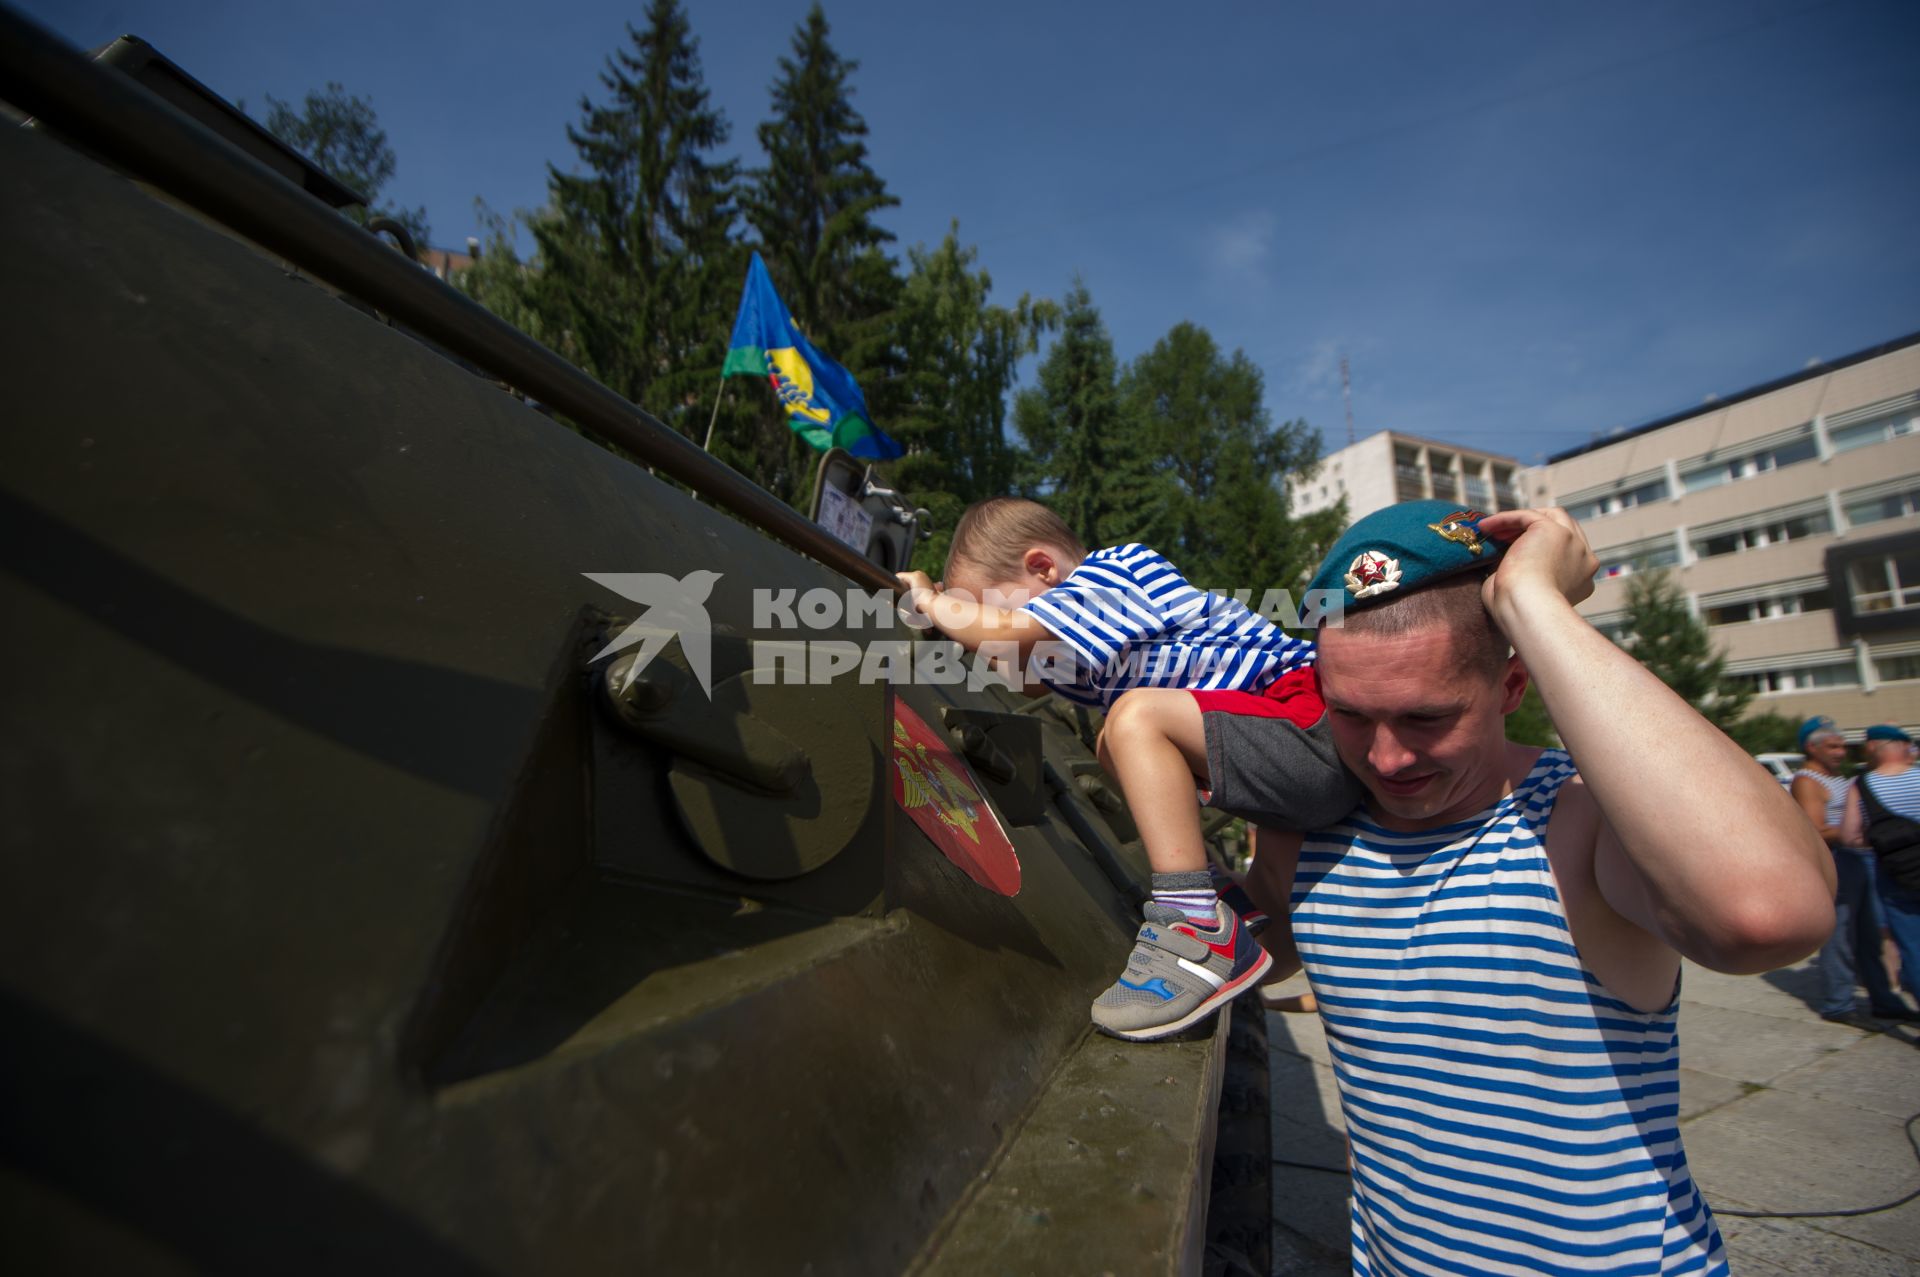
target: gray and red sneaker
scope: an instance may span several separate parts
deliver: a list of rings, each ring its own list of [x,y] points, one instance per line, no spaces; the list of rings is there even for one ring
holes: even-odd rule
[[[1217,902],[1214,927],[1203,929],[1179,911],[1149,901],[1144,908],[1144,920],[1122,976],[1092,1003],[1092,1020],[1101,1031],[1127,1040],[1149,1041],[1176,1033],[1204,1019],[1233,998],[1255,987],[1271,965],[1272,956],[1251,937],[1231,908]]]

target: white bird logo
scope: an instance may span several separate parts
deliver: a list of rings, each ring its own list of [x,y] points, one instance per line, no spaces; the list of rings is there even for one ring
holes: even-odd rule
[[[638,643],[642,645],[625,677],[628,685],[676,634],[680,638],[682,651],[702,690],[711,698],[711,623],[704,605],[722,573],[698,569],[678,579],[663,573],[583,573],[587,578],[646,609],[617,636],[590,659],[590,664]]]

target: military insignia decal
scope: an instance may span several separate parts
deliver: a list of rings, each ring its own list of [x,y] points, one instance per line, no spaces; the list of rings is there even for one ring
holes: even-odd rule
[[[1448,540],[1464,546],[1476,557],[1482,554],[1486,543],[1477,529],[1477,522],[1487,516],[1483,512],[1467,509],[1451,513],[1438,523],[1428,524],[1429,528]]]
[[[980,885],[1007,897],[1019,893],[1022,872],[1014,848],[989,803],[981,794],[966,762],[905,703],[895,699],[892,750],[894,800],[949,860]]]
[[[1347,587],[1356,599],[1366,598],[1393,590],[1400,584],[1402,573],[1398,560],[1377,551],[1364,551],[1351,562],[1344,579]]]

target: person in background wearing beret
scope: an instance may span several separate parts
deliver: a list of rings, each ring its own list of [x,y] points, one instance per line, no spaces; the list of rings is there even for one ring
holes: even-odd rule
[[[1866,730],[1866,747],[1870,768],[1855,779],[1841,824],[1841,840],[1854,845],[1872,844],[1876,853],[1875,873],[1878,897],[1899,956],[1901,978],[1909,992],[1920,998],[1920,891],[1913,838],[1920,838],[1920,829],[1903,830],[1897,822],[1920,821],[1920,771],[1913,764],[1912,737],[1899,727],[1879,724]]]
[[[1882,953],[1873,849],[1841,841],[1841,826],[1852,782],[1841,773],[1846,757],[1845,739],[1831,717],[1808,718],[1799,731],[1799,749],[1806,757],[1806,765],[1795,773],[1789,791],[1832,852],[1836,867],[1835,930],[1819,952],[1817,963],[1825,988],[1819,1011],[1824,1020],[1859,1024],[1855,1003],[1856,979],[1868,989],[1871,1016],[1879,1020],[1914,1021],[1920,1015],[1906,1008],[1893,988]]]
[[[1680,959],[1725,972],[1758,973],[1808,956],[1833,932],[1834,861],[1783,788],[1741,749],[1574,611],[1599,566],[1577,524],[1561,509],[1481,513],[1427,500],[1388,508],[1361,519],[1334,548],[1312,585],[1340,589],[1347,611],[1318,629],[1320,681],[1339,755],[1368,791],[1364,805],[1336,825],[1303,835],[1264,831],[1246,889],[1273,919],[1264,934],[1277,980],[1304,966],[1320,1006],[1352,1151],[1351,1218],[1356,1273],[1553,1271],[1678,1274],[1727,1272],[1719,1230],[1690,1176],[1677,1123]],[[1532,678],[1567,749],[1540,750],[1507,742],[1503,727]]]

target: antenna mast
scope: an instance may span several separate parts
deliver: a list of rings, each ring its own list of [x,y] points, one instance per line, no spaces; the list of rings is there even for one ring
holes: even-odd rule
[[[1350,446],[1355,443],[1355,435],[1348,358],[1343,354],[1340,360],[1340,369],[1347,430],[1347,444]]]

